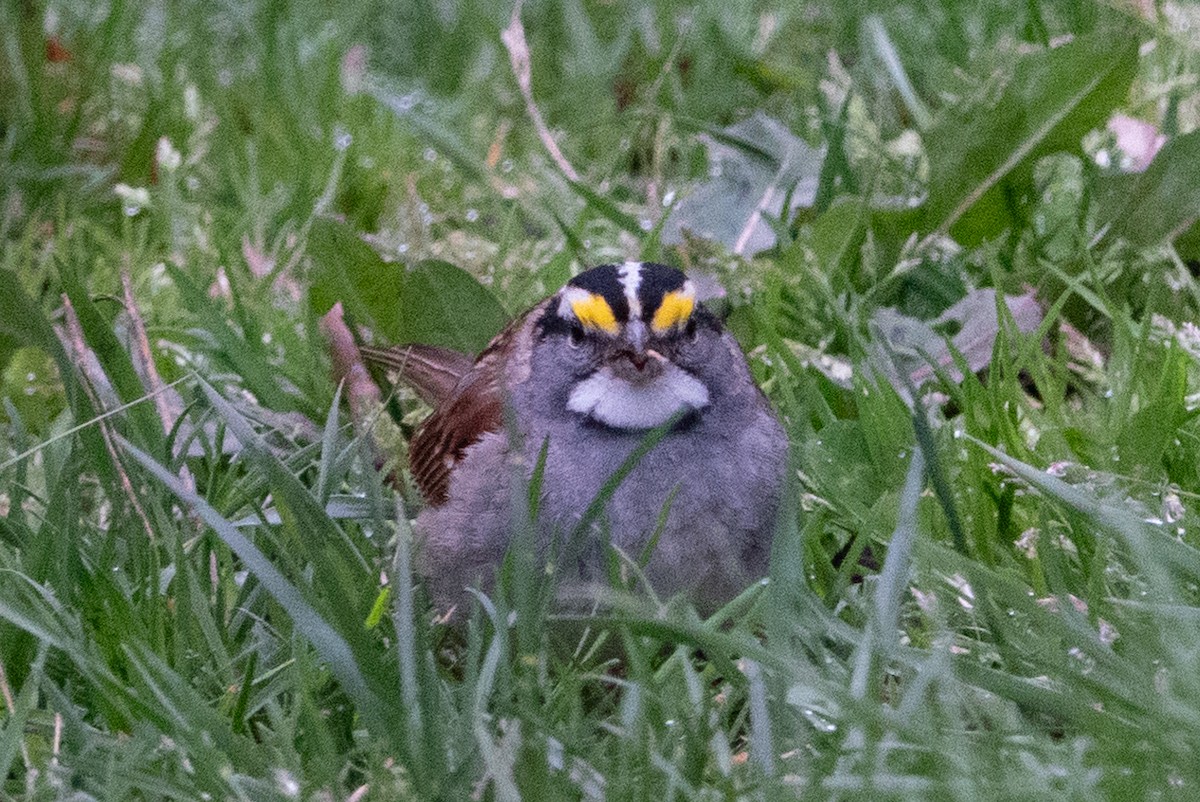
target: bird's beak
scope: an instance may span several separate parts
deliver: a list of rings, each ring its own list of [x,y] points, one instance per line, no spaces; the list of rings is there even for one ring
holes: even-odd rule
[[[649,333],[645,323],[638,318],[625,325],[623,334],[624,346],[614,354],[611,360],[611,366],[615,375],[633,384],[645,384],[661,375],[665,367],[666,359],[657,351],[647,348]]]
[[[648,338],[648,331],[645,322],[640,319],[635,318],[627,323],[624,329],[624,336],[634,353],[644,355]]]

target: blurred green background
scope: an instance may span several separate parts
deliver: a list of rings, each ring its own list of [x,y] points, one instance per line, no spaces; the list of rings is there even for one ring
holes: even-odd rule
[[[1200,555],[1197,545],[1200,258],[1200,5],[1155,1],[734,3],[434,0],[350,3],[0,0],[0,797],[39,799],[776,799],[1194,798],[1200,742]],[[383,482],[427,408],[402,389],[374,409],[334,381],[320,318],[338,301],[358,335],[379,342],[429,342],[477,352],[505,322],[587,265],[650,258],[688,269],[747,350],[754,374],[786,419],[797,470],[768,583],[705,622],[684,606],[632,601],[594,624],[609,644],[588,657],[552,645],[553,611],[529,602],[536,578],[514,567],[457,636],[432,623],[410,577],[408,520],[421,504],[405,480]]]

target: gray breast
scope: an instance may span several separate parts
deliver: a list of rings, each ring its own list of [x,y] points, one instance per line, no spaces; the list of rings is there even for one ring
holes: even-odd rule
[[[563,565],[563,580],[600,580],[604,575],[604,546],[608,541],[636,561],[663,521],[645,573],[660,597],[686,591],[703,607],[711,607],[732,597],[766,571],[786,464],[786,437],[776,419],[761,402],[736,410],[709,410],[694,425],[668,435],[639,461],[608,501],[601,518],[583,534],[584,542],[558,544],[576,557],[574,564]],[[642,440],[644,433],[620,432],[570,421],[532,435],[526,444],[531,465],[547,435],[549,441],[539,517],[545,550],[552,539],[571,533],[603,487]]]

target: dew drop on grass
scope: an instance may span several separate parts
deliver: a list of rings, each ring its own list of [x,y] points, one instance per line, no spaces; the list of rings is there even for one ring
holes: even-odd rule
[[[131,217],[136,216],[142,207],[132,204],[126,204],[123,208],[123,212],[126,216]]]
[[[432,148],[426,148],[423,153],[423,157],[426,162],[432,162],[436,161],[437,157],[437,151]]]
[[[512,171],[514,167],[514,162],[510,159],[504,159],[501,164],[501,172],[508,173]]]
[[[334,145],[337,151],[344,151],[348,149],[352,143],[352,138],[351,134],[343,129],[335,130]]]
[[[653,226],[653,221],[647,218],[643,218],[639,220],[639,225],[642,231],[650,231]]]
[[[802,709],[802,716],[819,731],[829,733],[835,732],[838,726],[828,721],[811,709]]]
[[[474,222],[478,220],[479,214],[478,210],[473,208],[468,208],[465,213],[465,219],[469,222]]]
[[[670,190],[665,193],[662,199],[662,203],[663,207],[667,207],[671,206],[675,199],[676,195],[676,190]]]

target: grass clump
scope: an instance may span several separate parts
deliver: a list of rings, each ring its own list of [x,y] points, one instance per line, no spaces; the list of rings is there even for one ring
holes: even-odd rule
[[[812,3],[785,9],[674,3],[528,3],[514,10],[475,0],[325,8],[260,0],[240,6],[65,1],[7,4],[0,12],[0,795],[9,798],[335,799],[1190,798],[1199,784],[1200,689],[1194,669],[1200,626],[1197,259],[1200,57],[1185,30],[1200,22],[1188,4]],[[680,605],[620,607],[593,626],[624,654],[620,666],[553,646],[549,621],[515,566],[495,598],[482,597],[457,639],[431,621],[411,574],[413,492],[382,481],[384,429],[400,444],[424,408],[403,392],[370,409],[333,383],[320,319],[333,305],[380,338],[478,350],[501,324],[587,265],[632,257],[673,262],[727,291],[716,300],[789,428],[795,473],[769,579],[707,622]],[[528,93],[512,67],[529,56]]]

